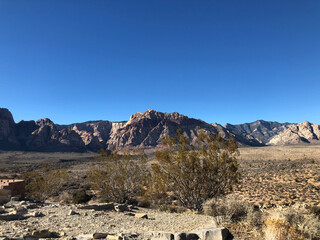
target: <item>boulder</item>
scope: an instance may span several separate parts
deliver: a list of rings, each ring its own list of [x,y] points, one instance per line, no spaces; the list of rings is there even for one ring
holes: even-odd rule
[[[154,240],[175,240],[175,238],[174,234],[167,232],[155,232],[151,233],[151,239]]]
[[[195,233],[188,233],[186,236],[186,240],[198,240],[201,238]],[[212,240],[216,240],[214,239],[209,239]],[[200,240],[204,240],[205,239],[202,239]],[[207,239],[206,240],[210,240],[208,239]]]
[[[79,215],[79,213],[74,211],[75,210],[70,210],[68,214],[69,216],[74,215]]]
[[[136,216],[134,217],[139,218],[148,219],[148,215],[144,213],[138,213],[134,215]]]
[[[82,234],[84,235],[80,235],[75,238],[71,239],[74,240],[92,240],[93,239],[93,235],[91,234]]]
[[[109,240],[122,240],[125,238],[119,235],[113,235],[109,234],[111,235],[107,235],[106,239]]]
[[[23,215],[28,213],[28,209],[25,207],[16,207],[14,211],[12,213],[14,214]]]
[[[37,212],[30,213],[29,216],[34,217],[41,217],[45,216],[42,212],[36,211]]]
[[[183,232],[182,233],[178,233],[174,234],[174,240],[186,240],[187,238],[187,234]]]
[[[9,221],[20,220],[25,219],[25,217],[19,214],[14,214],[10,213],[8,214],[0,214],[0,220]]]
[[[22,236],[24,237],[20,240],[38,240],[39,238],[34,236],[26,235],[27,236]],[[16,240],[18,240],[17,238]]]
[[[0,189],[0,205],[2,205],[8,203],[10,200],[11,194],[11,190],[4,189]]]
[[[210,228],[201,228],[203,229],[196,230],[195,233],[199,236],[201,240],[231,240],[233,239],[233,235],[230,233],[228,229],[224,228],[214,228],[216,229]]]
[[[50,230],[44,229],[46,230],[39,230],[33,231],[31,235],[32,237],[43,238],[55,238],[60,236],[57,233],[49,231]]]
[[[8,212],[3,208],[0,208],[0,214],[3,214]]]
[[[165,232],[155,232],[151,233],[151,239],[154,240],[232,240],[233,238],[232,234],[230,233],[228,229],[224,228],[216,228],[215,226],[211,225],[209,226],[201,227],[191,232],[187,233],[182,232],[180,233],[174,233],[176,234]]]
[[[115,211],[120,212],[128,211],[129,209],[127,205],[128,204],[118,204],[114,206]]]
[[[108,233],[94,233],[93,235],[93,239],[105,239],[108,235]]]
[[[84,205],[78,206],[78,209],[92,209],[96,211],[109,211],[114,210],[114,203],[108,203],[104,204],[96,204]]]

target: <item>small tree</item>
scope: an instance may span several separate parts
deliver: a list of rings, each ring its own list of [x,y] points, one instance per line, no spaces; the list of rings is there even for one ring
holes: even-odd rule
[[[152,166],[154,183],[158,192],[166,193],[171,192],[180,202],[184,206],[190,209],[202,211],[202,203],[208,199],[222,195],[231,189],[233,184],[237,181],[239,175],[238,170],[238,166],[236,157],[239,153],[237,149],[237,145],[234,139],[224,140],[220,135],[214,136],[209,136],[203,132],[199,133],[196,146],[192,145],[187,137],[183,135],[180,129],[175,137],[167,137],[163,143],[166,147],[164,150],[156,151],[155,156],[157,163]]]
[[[89,171],[88,178],[94,189],[98,190],[101,195],[105,200],[118,202],[119,203],[131,203],[136,201],[137,196],[141,194],[144,189],[143,186],[146,175],[145,171],[146,155],[143,153],[130,155],[129,151],[121,154],[117,151],[109,152],[102,149],[99,153],[100,162],[92,166],[91,170]]]

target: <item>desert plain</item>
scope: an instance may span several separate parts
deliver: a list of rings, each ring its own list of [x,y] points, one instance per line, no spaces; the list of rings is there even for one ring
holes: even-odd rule
[[[301,204],[305,206],[320,206],[320,145],[292,145],[285,146],[249,147],[239,148],[238,162],[241,175],[239,183],[234,186],[234,191],[230,194],[237,199],[252,203],[264,211],[269,211],[279,207],[283,208]],[[89,234],[95,232],[106,232],[117,233],[126,231],[141,234],[149,231],[189,231],[205,225],[209,225],[216,222],[215,218],[189,211],[181,213],[172,213],[139,207],[133,213],[146,213],[150,219],[141,219],[133,217],[126,213],[112,212],[95,212],[91,210],[79,210],[75,205],[56,202],[43,205],[40,210],[44,216],[40,219],[28,219],[6,222],[0,222],[0,233],[9,237],[17,237],[36,229],[49,229],[64,235],[63,238],[70,239],[82,234]],[[0,156],[0,178],[19,178],[20,174],[38,169],[48,165],[55,168],[66,169],[70,175],[73,182],[70,186],[75,189],[86,183],[86,174],[92,163],[99,159],[98,154],[90,152],[84,153],[41,153],[37,152],[1,151]],[[226,225],[234,235],[234,239],[251,239],[255,236],[246,227],[233,229],[233,225]],[[149,161],[153,161],[153,155],[148,153]],[[31,214],[39,210],[30,210]],[[76,214],[69,214],[73,210]]]

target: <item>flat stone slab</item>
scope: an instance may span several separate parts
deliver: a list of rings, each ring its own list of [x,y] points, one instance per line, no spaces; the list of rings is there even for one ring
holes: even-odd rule
[[[234,236],[230,233],[228,229],[224,228],[217,228],[214,226],[206,226],[197,229],[193,231],[186,233],[183,232],[179,233],[159,232],[155,232],[151,233],[151,240],[232,240]]]
[[[115,206],[114,203],[108,203],[106,204],[96,204],[86,205],[78,206],[78,209],[92,209],[96,211],[107,211],[114,210]]]
[[[26,217],[19,214],[0,214],[0,220],[9,221],[19,220],[26,219]]]

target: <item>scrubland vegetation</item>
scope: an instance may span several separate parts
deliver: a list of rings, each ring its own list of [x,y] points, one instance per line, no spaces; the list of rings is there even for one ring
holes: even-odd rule
[[[303,152],[303,147],[290,147],[291,151],[284,151],[285,147],[240,149],[241,156],[233,139],[226,141],[219,136],[211,137],[201,133],[197,142],[194,146],[179,132],[175,137],[169,137],[163,143],[163,148],[155,152],[155,158],[151,159],[142,151],[125,150],[119,151],[100,151],[96,160],[84,170],[84,176],[75,181],[82,180],[80,188],[77,184],[72,188],[75,177],[72,172],[65,169],[43,168],[23,174],[22,177],[26,180],[28,197],[38,200],[54,199],[71,203],[85,203],[92,199],[122,203],[135,204],[140,206],[156,208],[162,211],[176,212],[191,211],[213,216],[218,225],[226,227],[232,232],[236,239],[263,239],[267,240],[306,239],[320,240],[320,195],[318,186],[320,182],[319,170],[320,160],[314,154],[319,148],[312,146],[311,157],[307,154],[299,155],[296,151]],[[292,190],[306,187],[311,190],[306,190],[301,193],[305,200],[299,197],[285,204],[281,204],[271,197],[268,202],[257,194],[263,185],[265,196],[274,196],[285,200],[292,199],[285,191],[278,191],[282,185],[289,184],[293,184]],[[294,176],[299,180],[289,181],[287,177],[280,183],[277,174],[281,176]],[[260,181],[256,181],[260,177],[264,177]],[[271,159],[275,153],[275,160]]]

